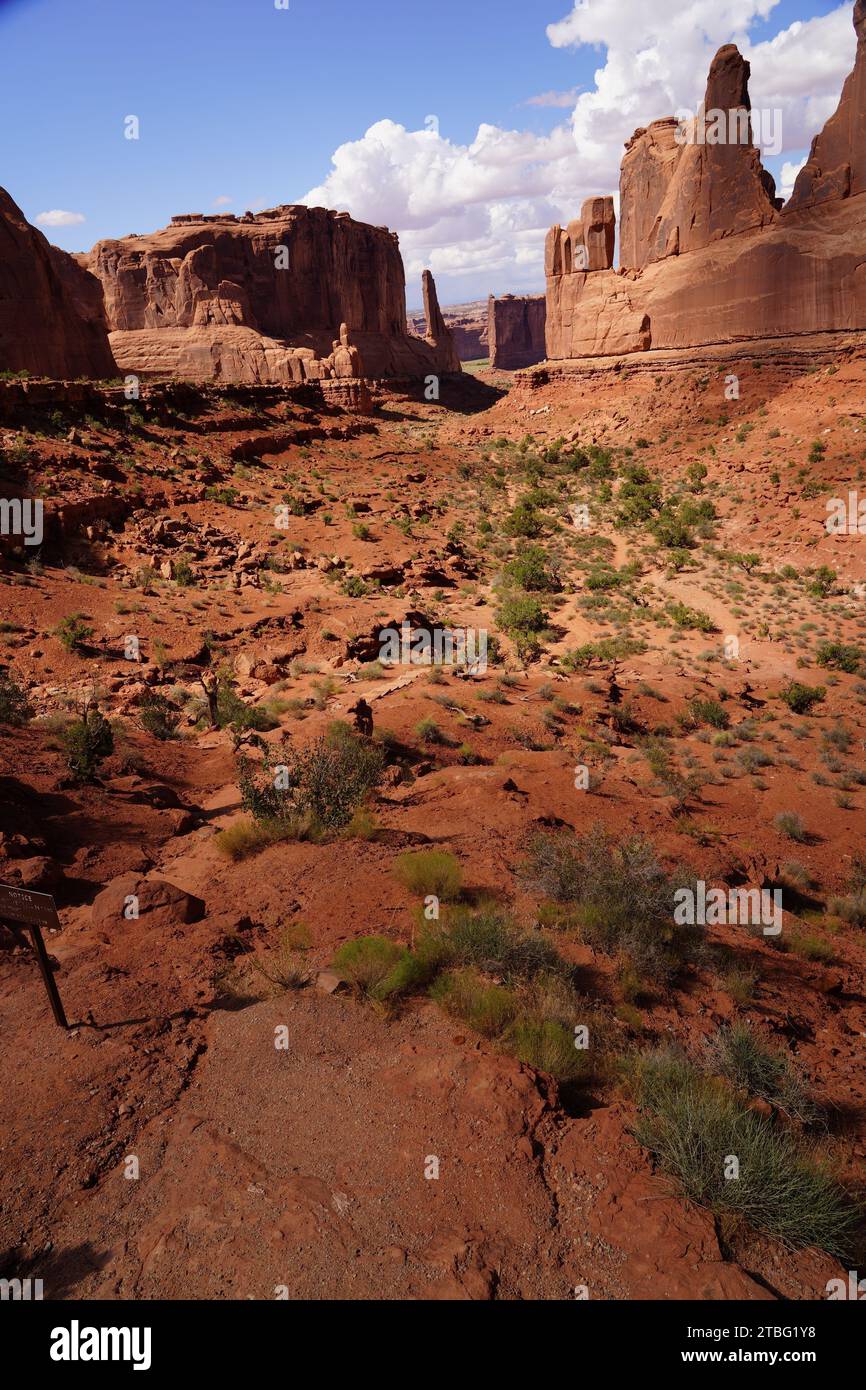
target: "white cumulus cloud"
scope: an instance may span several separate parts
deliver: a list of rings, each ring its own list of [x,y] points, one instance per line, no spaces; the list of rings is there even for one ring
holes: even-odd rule
[[[827,15],[791,24],[771,38],[753,44],[750,35],[757,22],[770,19],[780,0],[671,0],[661,7],[643,0],[578,0],[569,14],[546,27],[548,39],[555,48],[592,47],[599,55],[593,86],[574,97],[570,117],[545,135],[481,124],[471,144],[455,143],[438,129],[411,130],[386,117],[334,152],[330,173],[300,201],[350,211],[354,217],[398,231],[406,264],[410,300],[417,300],[412,284],[426,264],[441,278],[440,293],[447,303],[495,292],[542,290],[544,234],[549,226],[576,216],[585,197],[617,191],[623,146],[635,128],[661,116],[696,107],[702,97],[710,61],[721,44],[735,41],[752,64],[751,92],[754,107],[782,112],[782,146],[788,160],[781,181],[787,187],[794,165],[836,105],[843,80],[853,65],[855,42],[850,2]],[[557,106],[563,94],[553,92],[527,98],[527,104]]]
[[[36,223],[41,226],[53,227],[62,227],[79,225],[85,222],[86,218],[82,213],[58,209],[54,209],[37,214]]]

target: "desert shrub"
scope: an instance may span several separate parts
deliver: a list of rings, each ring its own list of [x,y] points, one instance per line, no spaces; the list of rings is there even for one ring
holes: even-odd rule
[[[808,841],[808,834],[802,819],[798,813],[788,811],[778,813],[774,819],[774,826],[779,832],[795,842],[802,843]]]
[[[610,638],[603,638],[591,643],[585,644],[562,657],[561,664],[564,669],[571,671],[588,669],[595,662],[603,664],[621,660],[633,655],[643,654],[647,647],[640,640],[619,636]]]
[[[77,716],[62,730],[61,737],[68,768],[76,781],[91,780],[104,760],[114,752],[114,737],[111,725],[95,704],[85,703]]]
[[[701,725],[708,725],[720,730],[727,730],[730,725],[730,716],[718,700],[712,699],[703,699],[696,697],[690,701],[689,708],[690,713],[695,722]]]
[[[523,499],[516,504],[507,518],[504,525],[504,530],[507,535],[515,538],[536,539],[542,534],[544,527],[543,518],[531,501]]]
[[[378,986],[382,985],[397,964],[406,954],[405,948],[387,938],[372,936],[360,938],[344,943],[335,954],[333,964],[338,974],[361,993],[374,997]]]
[[[794,713],[803,714],[808,714],[816,703],[823,701],[826,696],[826,687],[810,687],[800,682],[792,681],[787,687],[780,692],[780,698]]]
[[[561,1083],[577,1081],[585,1077],[588,1070],[586,1052],[576,1050],[574,1033],[558,1020],[529,1015],[518,1018],[510,1031],[508,1041],[516,1056],[527,1064],[552,1075]]]
[[[835,642],[826,641],[819,644],[816,653],[816,661],[819,666],[852,674],[859,671],[863,658],[863,653],[861,647]]]
[[[641,974],[658,981],[670,980],[684,964],[701,958],[704,935],[702,926],[677,925],[674,919],[676,889],[695,886],[691,876],[681,873],[672,876],[663,867],[651,842],[638,836],[618,841],[598,825],[580,838],[567,831],[534,836],[528,844],[528,859],[522,871],[536,889],[555,901],[578,905],[582,938],[590,945],[608,954],[624,953]]]
[[[766,1047],[747,1024],[737,1024],[721,1028],[707,1044],[707,1059],[709,1065],[738,1089],[768,1102],[799,1122],[810,1122],[817,1117],[817,1109],[810,1099],[804,1080],[789,1058],[781,1050]]]
[[[312,973],[304,956],[310,947],[310,931],[300,923],[291,923],[280,931],[277,945],[262,956],[255,955],[249,956],[249,965],[278,990],[301,989],[310,982]]]
[[[142,699],[139,711],[139,720],[144,730],[160,741],[167,741],[174,737],[181,718],[180,713],[163,694],[156,691],[148,691]]]
[[[27,723],[34,713],[30,705],[25,691],[13,678],[0,673],[0,724],[15,726],[22,726]]]
[[[523,548],[517,554],[505,567],[505,575],[518,587],[530,592],[555,592],[559,587],[558,578],[543,547],[530,545]]]
[[[820,566],[814,573],[808,586],[809,590],[818,597],[827,597],[832,593],[837,581],[838,575],[830,566]]]
[[[668,1050],[643,1056],[637,1068],[637,1098],[641,1113],[635,1131],[638,1141],[651,1151],[662,1168],[676,1178],[690,1199],[718,1215],[733,1216],[795,1248],[816,1247],[844,1260],[850,1253],[862,1215],[816,1154],[779,1123],[743,1106],[731,1091]],[[739,1162],[739,1180],[726,1180],[727,1156],[736,1156]]]
[[[238,759],[238,781],[244,807],[256,820],[281,822],[309,818],[313,825],[327,831],[340,830],[351,822],[354,812],[381,779],[385,756],[377,745],[348,733],[344,735],[321,738],[305,749],[296,750],[284,745],[264,748],[262,763],[255,763],[244,754]]]
[[[497,621],[504,630],[515,637],[530,637],[543,631],[548,620],[548,615],[540,601],[527,594],[513,594],[504,597],[497,614]]]
[[[700,610],[696,610],[681,602],[675,602],[670,604],[667,610],[672,620],[677,627],[688,630],[695,630],[703,632],[712,632],[716,630],[713,621],[708,614]]]
[[[215,835],[215,845],[218,852],[234,862],[239,862],[275,844],[291,840],[298,841],[318,838],[318,830],[309,817],[297,816],[283,816],[279,818],[267,819],[248,818],[237,822]]]
[[[848,895],[832,897],[829,903],[829,910],[844,921],[859,928],[866,927],[866,892],[862,891]]]
[[[560,972],[566,968],[554,946],[538,930],[522,928],[506,913],[495,908],[456,908],[449,912],[444,934],[456,963],[476,966],[483,971],[511,978],[531,978],[545,971]]]
[[[79,613],[73,613],[65,616],[55,629],[55,633],[65,650],[71,652],[80,650],[93,635],[94,629],[88,625],[83,614]]]
[[[426,717],[417,724],[415,730],[416,736],[424,743],[430,745],[443,745],[447,739],[433,717]]]
[[[394,865],[394,871],[398,879],[410,892],[424,896],[433,895],[446,902],[457,898],[461,891],[463,875],[460,863],[452,853],[439,850],[427,850],[416,852],[407,852],[398,857]]]
[[[489,1038],[500,1036],[517,1013],[517,1000],[513,991],[486,981],[475,969],[450,970],[438,977],[431,989],[431,996],[446,1012],[464,1021],[478,1032]]]
[[[264,709],[249,705],[237,694],[233,683],[228,676],[222,674],[218,677],[215,695],[214,715],[216,727],[221,729],[230,728],[238,732],[266,732],[278,727],[278,721]],[[196,712],[202,720],[209,717],[209,707],[205,701],[201,700],[197,703]]]

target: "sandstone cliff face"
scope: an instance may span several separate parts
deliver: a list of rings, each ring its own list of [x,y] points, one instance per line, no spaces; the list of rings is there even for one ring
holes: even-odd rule
[[[546,301],[544,296],[518,297],[507,295],[500,298],[490,297],[488,312],[488,331],[491,367],[513,371],[543,361],[546,355],[545,336]]]
[[[712,113],[723,112],[727,141],[678,142],[672,117],[637,132],[627,147],[622,169],[622,234],[620,270],[568,270],[562,229],[552,228],[547,245],[547,355],[549,359],[682,348],[776,336],[866,329],[866,0],[857,0],[853,16],[859,39],[856,68],[846,83],[838,110],[813,144],[811,160],[801,173],[792,200],[780,211],[771,177],[763,169],[751,138],[748,89],[749,67],[732,45],[721,49],[712,63],[705,102],[708,133]],[[686,129],[687,138],[697,133],[695,122]]]
[[[368,376],[420,375],[456,370],[447,329],[437,343],[411,338],[406,331],[404,270],[396,235],[355,221],[346,214],[297,206],[285,206],[245,217],[191,215],[174,218],[170,227],[154,234],[98,243],[91,253],[89,265],[102,282],[115,352],[126,369],[163,374],[192,372],[230,381],[282,381],[320,379],[344,373],[336,369],[337,346],[353,345]]]
[[[65,378],[89,377],[109,378],[117,375],[117,368],[110,349],[101,286],[72,256],[50,245],[42,233],[30,225],[7,192],[0,187],[0,370],[27,371],[32,375]]]
[[[858,38],[855,65],[844,86],[839,107],[813,142],[808,161],[799,174],[791,198],[784,211],[792,211],[830,200],[856,196],[866,191],[866,0],[857,0],[854,9],[854,23]]]
[[[640,270],[648,259],[651,241],[658,226],[660,212],[682,150],[676,139],[678,123],[674,116],[652,122],[648,128],[637,129],[627,146],[621,168],[620,191],[620,265]]]

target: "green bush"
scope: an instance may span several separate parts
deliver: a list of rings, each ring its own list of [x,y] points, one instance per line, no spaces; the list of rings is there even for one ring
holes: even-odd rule
[[[819,644],[816,654],[816,661],[819,666],[842,671],[850,674],[857,673],[860,669],[864,654],[859,646],[827,641]]]
[[[672,620],[677,627],[688,630],[695,630],[703,632],[712,632],[716,630],[715,625],[709,615],[702,611],[694,609],[681,602],[676,602],[669,605],[667,610]]]
[[[75,781],[91,780],[104,760],[114,752],[114,738],[111,726],[97,706],[87,703],[81,709],[79,716],[71,721],[60,734],[65,753],[67,765]]]
[[[793,1248],[820,1248],[842,1260],[849,1258],[862,1215],[819,1158],[777,1122],[743,1106],[725,1085],[708,1077],[668,1050],[644,1056],[637,1069],[637,1097],[641,1113],[635,1131],[638,1141],[652,1152],[662,1169],[676,1178],[689,1198],[717,1215],[735,1216]],[[726,1178],[726,1165],[732,1155],[739,1161],[739,1179]]]
[[[94,633],[94,629],[88,625],[83,614],[79,613],[72,613],[64,617],[55,630],[55,634],[59,639],[63,647],[70,652],[77,651],[88,642]]]
[[[505,567],[505,575],[518,587],[530,592],[556,592],[559,588],[559,581],[544,549],[539,546],[525,546]]]
[[[504,529],[506,534],[514,538],[535,539],[542,534],[544,527],[544,519],[530,500],[522,499],[514,507],[505,522]]]
[[[444,933],[456,963],[476,966],[485,972],[513,978],[531,978],[544,971],[561,972],[565,966],[554,946],[537,930],[529,930],[518,926],[508,914],[495,908],[472,909],[459,907],[449,912]]]
[[[747,1095],[765,1100],[796,1120],[807,1124],[817,1118],[817,1108],[810,1099],[803,1078],[788,1056],[780,1050],[765,1046],[747,1024],[737,1024],[721,1028],[707,1044],[708,1064]]]
[[[800,682],[792,681],[780,694],[780,698],[794,713],[803,714],[808,714],[814,705],[824,700],[826,696],[826,687],[810,687]]]
[[[727,730],[730,725],[730,715],[716,699],[703,699],[696,697],[690,701],[689,710],[692,717],[697,724],[710,726],[720,730]]]
[[[588,1069],[586,1052],[576,1050],[574,1033],[558,1020],[532,1017],[521,1017],[515,1023],[509,1034],[508,1042],[518,1058],[529,1065],[552,1075],[561,1083],[574,1082],[585,1078]]]
[[[0,724],[15,726],[22,726],[27,723],[34,713],[30,705],[25,690],[11,677],[0,673]]]
[[[576,836],[569,832],[542,833],[529,841],[527,861],[522,871],[537,891],[556,902],[578,906],[581,934],[586,943],[608,954],[624,954],[642,975],[661,982],[670,981],[685,964],[702,959],[704,944],[703,926],[678,925],[674,920],[675,894],[679,888],[695,888],[695,881],[688,873],[669,874],[660,862],[652,842],[637,836],[618,841],[599,825],[583,836]]]
[[[148,691],[141,700],[139,717],[142,728],[147,732],[160,741],[167,741],[174,737],[181,718],[180,713],[163,694],[156,691]]]
[[[336,971],[345,981],[366,995],[374,997],[377,989],[387,978],[397,964],[406,955],[405,948],[387,938],[373,936],[360,938],[344,943],[335,954],[333,964]]]
[[[238,761],[238,780],[243,806],[259,821],[282,821],[309,817],[313,825],[327,831],[339,830],[351,822],[356,809],[379,782],[384,766],[384,755],[377,745],[348,733],[337,738],[321,738],[305,749],[296,750],[286,745],[264,747],[262,763],[255,763],[243,754]]]
[[[416,852],[406,852],[397,858],[394,865],[394,872],[401,883],[411,892],[424,896],[433,895],[446,902],[459,897],[462,885],[463,875],[460,863],[451,852],[438,850],[427,850]]]
[[[473,968],[446,972],[436,980],[430,991],[432,997],[446,1012],[464,1021],[481,1034],[491,1038],[500,1036],[517,1012],[517,1000],[513,992],[501,986],[489,983]]]

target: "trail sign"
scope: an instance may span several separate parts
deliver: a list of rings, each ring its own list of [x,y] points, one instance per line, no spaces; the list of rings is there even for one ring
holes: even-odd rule
[[[59,921],[53,896],[7,885],[0,884],[0,920],[6,920],[17,935],[21,926],[29,927],[33,946],[55,1019],[58,1025],[65,1028],[69,1027],[54,977],[42,935],[42,927],[59,928]]]

